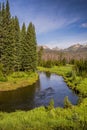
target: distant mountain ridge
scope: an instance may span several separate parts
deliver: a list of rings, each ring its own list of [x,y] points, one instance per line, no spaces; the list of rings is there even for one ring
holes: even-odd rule
[[[47,46],[44,45],[43,47],[42,45],[43,49],[47,50],[58,51],[69,52],[73,52],[80,51],[78,52],[82,51],[86,51],[87,49],[87,43],[85,44],[78,44],[80,43],[72,45],[70,47],[63,49],[58,48],[57,46],[53,48],[51,48]],[[37,46],[40,48],[42,46]]]
[[[64,49],[60,49],[57,47],[52,48],[52,49],[47,46],[42,46],[38,46],[38,50],[42,47],[43,47],[44,51],[43,52],[43,56],[42,56],[44,60],[54,60],[54,59],[58,60],[60,57],[68,59],[66,60],[69,61],[72,59],[78,59],[76,60],[83,59],[87,59],[87,44],[75,44],[69,47]]]
[[[82,44],[84,45],[80,44],[77,44],[73,45],[63,50],[65,51],[69,51],[67,52],[72,51],[72,52],[75,51],[73,52],[79,51],[83,51],[87,50],[87,44]]]

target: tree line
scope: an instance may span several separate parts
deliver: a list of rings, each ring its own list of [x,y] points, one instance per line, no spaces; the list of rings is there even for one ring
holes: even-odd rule
[[[55,59],[52,58],[51,60],[50,58],[44,59],[43,57],[44,53],[44,49],[43,46],[41,46],[38,51],[38,65],[41,66],[49,68],[53,66],[66,65],[68,63],[66,58],[61,56],[63,55],[61,53],[59,59],[53,58]],[[50,51],[49,54],[50,56]],[[56,55],[57,55],[57,54],[56,53]]]
[[[24,22],[21,29],[19,23],[17,16],[13,17],[11,16],[9,3],[8,0],[7,0],[6,5],[3,1],[3,3],[0,3],[0,63],[2,64],[3,68],[3,72],[8,74],[8,73],[16,71],[34,71],[36,70],[37,62],[37,46],[36,37],[35,28],[31,21],[26,29],[26,26]]]
[[[75,64],[75,69],[77,74],[83,77],[87,76],[87,60],[78,60],[80,61],[76,61]]]
[[[46,61],[43,57],[44,53],[44,50],[42,46],[38,51],[38,65],[41,66],[45,67],[50,68],[53,66],[59,66],[63,65],[63,66],[67,64],[70,64],[74,66],[74,72],[75,74],[83,77],[87,76],[87,59],[79,59],[81,60],[74,59],[74,58],[69,60],[69,61],[64,57],[62,57],[61,53],[60,56],[58,60],[54,58],[55,59],[49,59],[49,57]],[[50,52],[49,53],[50,55]]]

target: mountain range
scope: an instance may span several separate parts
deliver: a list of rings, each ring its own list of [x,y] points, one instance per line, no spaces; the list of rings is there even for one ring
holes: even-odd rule
[[[65,51],[69,51],[76,52],[76,51],[79,52],[83,51],[87,51],[87,44],[82,44],[84,45],[80,44],[77,44],[73,45],[63,50]]]
[[[80,51],[78,52],[83,51],[87,51],[87,44],[81,44],[77,43],[79,44],[75,44],[67,48],[63,49],[61,49],[57,47],[51,48],[51,49],[47,46],[43,46],[42,45],[43,49],[47,50],[58,51],[71,52],[73,52]]]
[[[66,58],[68,61],[72,59],[78,59],[76,60],[83,59],[87,59],[87,44],[75,44],[69,47],[64,49],[60,49],[57,47],[51,49],[47,46],[43,46],[43,51],[44,49],[43,54],[43,59],[47,60],[50,59],[59,59],[60,56],[62,56],[62,58]],[[39,50],[41,46],[38,46],[38,48]]]

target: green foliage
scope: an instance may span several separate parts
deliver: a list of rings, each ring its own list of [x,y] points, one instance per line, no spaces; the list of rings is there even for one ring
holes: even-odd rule
[[[66,109],[60,108],[50,109],[52,110],[48,111],[43,107],[40,107],[27,112],[23,111],[18,111],[11,113],[0,113],[0,129],[7,130],[11,129],[12,130],[44,130],[79,130],[86,130],[87,128],[87,118],[86,114],[87,104],[87,97],[85,100],[84,99],[80,105],[81,106],[76,106],[71,109],[70,108]]]
[[[51,68],[52,66],[52,62],[53,61],[50,60],[46,61],[43,65],[44,67]]]
[[[72,72],[72,80],[76,80],[76,73],[73,69]]]
[[[41,58],[40,57],[40,54],[38,54],[39,56],[39,58],[38,60],[40,61],[38,61],[39,65],[39,66],[48,67],[46,68],[51,68],[53,66],[63,66],[61,65],[65,66],[66,64],[66,59],[64,57],[61,61],[59,60],[44,60]],[[42,60],[40,60],[39,60],[40,58]],[[39,53],[41,52],[37,52]]]
[[[67,66],[57,66],[59,67],[55,66],[51,68],[38,67],[38,70],[43,71],[45,71],[55,73],[59,75],[62,75],[63,76],[65,81],[67,82],[68,86],[72,88],[75,92],[79,94],[80,92],[81,96],[82,94],[84,98],[85,97],[87,96],[87,78],[86,77],[84,78],[80,76],[77,76],[75,72],[72,68],[74,66],[70,65],[65,65]]]
[[[5,77],[4,75],[4,79],[6,79],[2,81],[4,82],[1,82],[0,83],[0,91],[4,91],[17,90],[15,89],[25,87],[31,85],[37,81],[38,79],[38,74],[34,72],[25,72],[19,71],[21,72],[14,72]],[[6,81],[5,83],[4,81]]]
[[[34,71],[36,70],[37,62],[37,56],[36,45],[37,47],[36,37],[35,28],[33,24],[31,22],[28,27],[27,31],[26,33],[26,29],[25,24],[23,24],[21,32],[20,29],[19,21],[17,17],[18,16],[12,17],[11,18],[10,9],[10,8],[8,0],[7,0],[6,5],[4,3],[0,4],[0,61],[3,65],[4,73],[8,74],[13,72],[22,70],[23,71]]]
[[[80,61],[76,61],[75,64],[75,69],[77,74],[83,77],[87,76],[87,60],[78,60]]]
[[[26,41],[26,28],[25,23],[23,23],[22,28],[20,35],[21,49],[21,70],[24,71],[25,70],[26,62],[27,58],[26,60],[26,45],[25,47]]]
[[[33,110],[25,112],[23,111],[18,111],[13,113],[7,114],[9,113],[0,113],[0,129],[6,130],[10,129],[13,130],[17,129],[16,130],[24,129],[31,130],[61,130],[78,130],[76,129],[82,130],[86,130],[87,128],[87,98],[83,98],[83,93],[85,93],[86,95],[84,96],[87,96],[86,86],[87,86],[87,78],[86,78],[82,80],[81,81],[81,77],[77,77],[77,75],[75,80],[72,80],[72,75],[71,73],[71,77],[69,77],[67,77],[67,74],[68,73],[72,72],[72,66],[68,65],[64,66],[58,66],[60,67],[55,66],[51,68],[45,68],[39,67],[38,69],[42,71],[42,70],[50,72],[54,72],[58,74],[62,75],[66,78],[67,82],[71,79],[72,81],[77,82],[80,80],[80,83],[75,86],[76,88],[80,90],[80,94],[82,95],[82,98],[80,102],[81,103],[76,106],[72,106],[72,105],[68,99],[68,96],[65,100],[65,104],[66,108],[54,108],[54,103],[53,98],[51,101],[49,107],[48,105],[49,110],[48,110],[43,107],[37,108]],[[27,73],[26,74],[19,72],[21,73],[16,72],[18,73],[13,73],[10,77],[9,75],[9,80],[16,79],[16,81],[22,78],[26,77]],[[32,78],[32,73],[31,76]],[[72,88],[73,90],[73,87]]]
[[[68,98],[68,96],[66,96],[64,100],[64,107],[67,108],[72,108],[72,105]]]
[[[39,66],[43,66],[42,56],[43,54],[43,48],[42,45],[38,52],[38,64]]]
[[[60,64],[62,65],[66,65],[66,60],[67,59],[63,58]]]
[[[4,3],[0,4],[0,81],[7,81],[8,88],[7,89],[9,89],[9,83],[11,86],[10,90],[14,84],[18,85],[13,89],[19,88],[17,87],[21,85],[26,85],[26,80],[29,78],[29,82],[27,82],[27,84],[32,84],[32,83],[35,79],[36,75],[34,74],[27,73],[23,72],[14,72],[19,70],[26,71],[30,71],[30,70],[34,71],[36,70],[37,62],[37,55],[36,46],[37,44],[36,39],[35,28],[33,24],[31,22],[29,25],[27,31],[26,30],[25,24],[23,24],[21,32],[20,29],[19,22],[17,17],[11,17],[9,4],[8,0],[7,0],[6,5]],[[48,108],[51,111],[48,111],[43,107],[35,109],[31,111],[26,112],[20,111],[13,113],[0,113],[0,129],[5,130],[25,130],[23,129],[30,130],[61,130],[68,130],[73,129],[86,130],[87,128],[87,98],[81,98],[80,103],[78,106],[73,106],[72,108],[72,105],[68,99],[68,97],[66,97],[64,101],[65,107],[69,109],[58,108],[54,109],[54,103],[53,98],[50,102]],[[87,77],[86,79],[87,73],[87,59],[86,61],[82,60],[78,61],[71,61],[75,66],[75,71],[72,71],[72,66],[68,66],[66,64],[66,59],[62,57],[62,52],[59,59],[60,60],[52,61],[53,60],[46,61],[42,61],[42,56],[42,52],[39,52],[39,55],[38,60],[41,60],[40,66],[41,64],[46,67],[48,68],[38,68],[41,70],[52,72],[54,72],[60,75],[63,75],[68,84],[75,90],[78,90],[82,96],[83,97],[87,97]],[[6,90],[6,86],[1,83],[0,84],[0,90],[2,85],[2,89],[5,87]],[[7,79],[6,80],[5,73],[9,74],[11,71],[12,75],[8,75]],[[66,65],[66,66],[60,66],[59,65]],[[24,82],[21,80],[25,79],[25,81]],[[53,65],[58,65],[58,66],[59,67],[55,66]]]
[[[65,77],[71,78],[72,81],[76,80],[76,73],[74,69],[73,69],[65,75],[67,76]]]
[[[55,73],[59,75],[61,75],[65,77],[67,74],[67,73],[71,73],[72,69],[72,66],[71,65],[68,65],[64,66],[54,66],[50,68],[42,67],[38,67],[38,70],[43,71],[45,71]]]
[[[7,81],[7,80],[3,73],[3,66],[4,65],[0,64],[0,81],[4,82]]]
[[[31,23],[30,23],[27,30],[26,39],[26,45],[25,43],[26,49],[26,59],[25,63],[26,61],[25,70],[27,71],[31,71],[29,70],[35,71],[36,70],[37,62],[37,58],[36,45],[37,45],[36,41],[35,28],[33,24]]]
[[[14,39],[13,43],[14,41],[13,50],[13,67],[14,65],[13,70],[15,71],[19,71],[21,68],[21,49],[20,36],[20,30],[19,21],[16,15],[15,18],[13,20],[13,30],[14,34],[13,35],[13,41]]]
[[[54,107],[54,101],[55,100],[51,99],[47,108],[48,110],[52,110]]]

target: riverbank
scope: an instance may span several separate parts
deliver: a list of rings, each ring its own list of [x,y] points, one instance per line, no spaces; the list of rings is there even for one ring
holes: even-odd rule
[[[25,72],[16,72],[12,74],[7,76],[6,78],[8,79],[4,82],[0,82],[0,91],[8,91],[15,90],[22,87],[27,87],[25,86],[31,85],[37,81],[38,79],[38,75],[35,71],[35,73],[33,72],[29,73]]]
[[[67,109],[59,108],[53,108],[49,110],[45,109],[47,108],[41,107],[37,108],[30,111],[18,111],[13,113],[7,114],[9,113],[0,113],[0,129],[3,130],[87,130],[87,98],[85,98],[82,103],[78,106],[72,107],[72,109],[68,108]]]
[[[68,65],[64,66],[57,66],[59,67],[55,66],[51,68],[38,67],[39,72],[40,71],[43,71],[53,73],[55,73],[59,75],[63,76],[64,79],[68,86],[72,88],[71,89],[75,91],[75,92],[79,94],[83,97],[87,97],[87,77],[83,78],[80,76],[76,76],[76,74],[72,71],[72,67],[74,66],[71,65]]]
[[[74,87],[72,88],[76,87],[79,92],[79,93],[82,97],[81,101],[78,102],[80,103],[76,106],[73,106],[73,104],[71,108],[54,108],[48,109],[42,106],[42,107],[37,108],[30,111],[24,112],[26,111],[18,111],[11,113],[6,113],[0,112],[0,129],[5,130],[41,130],[87,130],[87,78],[85,78],[82,80],[81,81],[81,77],[74,77],[75,75],[71,73],[72,71],[72,66],[66,65],[68,66],[64,66],[56,67],[57,66],[50,68],[45,68],[39,67],[37,68],[41,71],[45,71],[58,74],[58,75],[62,75],[65,79],[67,83],[69,83]],[[73,86],[74,85],[76,86]]]

